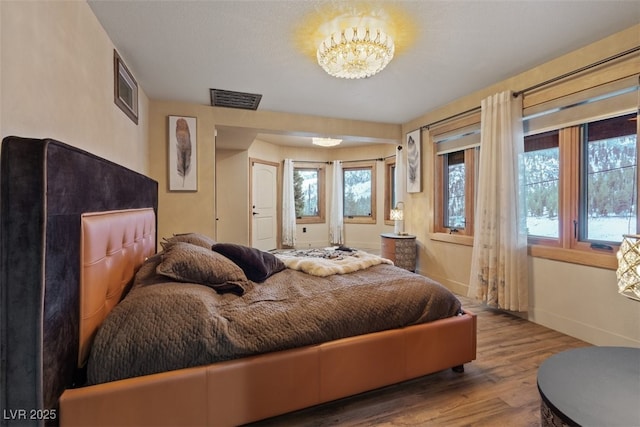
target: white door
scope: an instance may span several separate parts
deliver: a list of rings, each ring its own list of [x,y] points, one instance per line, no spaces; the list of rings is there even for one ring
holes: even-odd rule
[[[277,248],[277,167],[273,165],[252,161],[252,226],[251,230],[252,234],[252,246],[262,250],[269,250]]]

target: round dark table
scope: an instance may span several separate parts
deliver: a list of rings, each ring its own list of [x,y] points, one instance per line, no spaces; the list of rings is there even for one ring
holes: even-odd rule
[[[557,425],[557,422],[547,422],[549,417],[545,417],[545,404],[553,416],[568,425],[591,426],[640,426],[640,348],[612,347],[585,347],[562,352],[550,357],[542,363],[538,371],[537,382],[542,401],[542,425]]]

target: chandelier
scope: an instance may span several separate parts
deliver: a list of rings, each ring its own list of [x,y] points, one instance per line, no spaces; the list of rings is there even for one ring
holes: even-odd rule
[[[333,33],[321,43],[317,50],[317,60],[319,64],[329,75],[340,78],[355,79],[370,77],[384,69],[394,56],[394,43],[391,37],[382,30],[375,28],[353,26]]]

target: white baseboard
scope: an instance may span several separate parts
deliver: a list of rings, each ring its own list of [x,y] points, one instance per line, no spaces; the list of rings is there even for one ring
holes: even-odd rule
[[[598,327],[545,310],[532,307],[528,313],[512,313],[516,315],[522,314],[524,319],[589,343],[594,345],[603,346],[617,346],[640,347],[640,341],[635,340]],[[417,271],[418,273],[436,280],[454,293],[460,295],[468,295],[468,284],[454,281],[444,277],[426,274],[421,271]]]
[[[452,292],[458,295],[467,295],[469,290],[468,284],[456,281],[442,276],[434,275],[430,275],[420,270],[416,270],[417,273],[430,278],[440,283]]]
[[[617,346],[640,347],[640,341],[635,340],[598,327],[553,313],[546,310],[536,309],[534,306],[529,313],[528,320],[541,325],[565,334],[595,345],[602,346]]]

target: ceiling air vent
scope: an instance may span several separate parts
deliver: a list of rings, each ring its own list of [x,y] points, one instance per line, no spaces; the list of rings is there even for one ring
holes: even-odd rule
[[[210,89],[211,99],[211,105],[218,107],[237,108],[241,109],[256,110],[260,102],[262,95],[224,90],[216,89]]]

